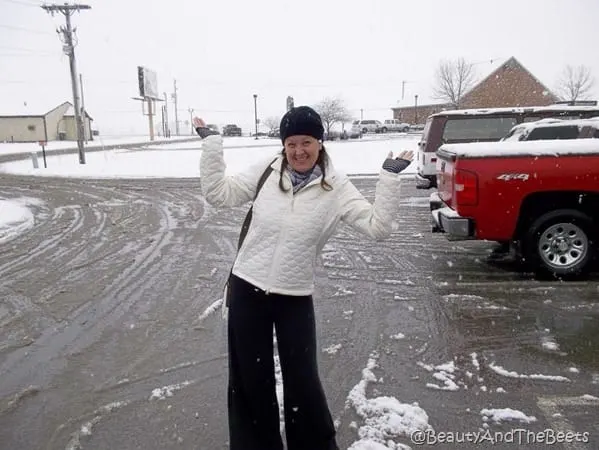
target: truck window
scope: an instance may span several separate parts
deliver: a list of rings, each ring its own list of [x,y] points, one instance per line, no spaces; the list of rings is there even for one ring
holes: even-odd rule
[[[456,118],[448,118],[442,138],[444,142],[461,141],[492,140],[498,141],[508,133],[517,123],[516,117],[488,117],[466,118]]]
[[[542,127],[534,128],[528,135],[526,140],[545,140],[568,139],[577,139],[579,135],[579,130],[578,126],[560,126],[558,127]]]

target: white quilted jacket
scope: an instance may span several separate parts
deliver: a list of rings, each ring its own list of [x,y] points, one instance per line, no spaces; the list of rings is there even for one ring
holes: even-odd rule
[[[387,237],[396,226],[395,220],[399,207],[400,180],[397,174],[382,170],[377,183],[374,205],[369,203],[345,175],[338,173],[331,167],[326,170],[326,181],[334,188],[328,192],[320,186],[321,177],[315,180],[294,194],[289,176],[285,172],[283,179],[288,191],[283,193],[278,186],[281,169],[282,155],[272,164],[273,170],[263,186],[254,204],[252,222],[233,268],[234,274],[268,293],[276,293],[288,295],[311,295],[314,288],[314,268],[317,257],[339,222],[343,221],[372,238],[379,239]],[[214,206],[239,206],[253,199],[258,180],[268,165],[277,155],[248,168],[244,173],[226,176],[222,146],[205,145],[200,159],[201,183],[202,191],[208,203]]]

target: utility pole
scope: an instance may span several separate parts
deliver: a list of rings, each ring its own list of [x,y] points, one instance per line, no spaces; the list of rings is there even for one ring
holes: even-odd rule
[[[257,141],[258,137],[258,126],[257,107],[257,99],[258,95],[257,94],[253,94],[254,101],[255,117],[255,138]]]
[[[402,96],[401,98],[403,102],[405,95],[405,85],[408,83],[412,83],[412,81],[404,80],[402,80]]]
[[[165,102],[164,107],[164,120],[166,125],[165,126],[165,136],[166,138],[170,138],[170,129],[168,119],[168,109],[167,94],[168,93],[164,92],[164,98]]]
[[[192,137],[194,134],[194,128],[193,119],[194,109],[190,107],[189,106],[188,111],[190,114],[191,133]]]
[[[87,129],[86,125],[87,125],[85,108],[84,97],[82,74],[79,74],[80,85],[81,95],[81,113],[83,124],[83,135],[86,145],[88,142],[87,133]],[[91,137],[91,129],[90,131],[90,139]]]
[[[174,83],[174,91],[172,95],[172,98],[174,102],[175,122],[176,135],[179,136],[180,132],[179,131],[178,110],[177,112],[178,106],[177,89],[176,80],[175,78]]]
[[[71,80],[73,97],[74,109],[77,133],[77,144],[79,152],[79,164],[86,164],[85,158],[83,138],[84,132],[79,101],[79,92],[77,80],[77,74],[73,38],[73,34],[77,29],[73,30],[71,26],[71,15],[76,11],[91,9],[90,5],[70,4],[66,3],[62,5],[41,5],[42,8],[52,15],[57,12],[62,13],[66,19],[66,26],[61,26],[57,33],[62,33],[63,49],[64,53],[69,56]]]

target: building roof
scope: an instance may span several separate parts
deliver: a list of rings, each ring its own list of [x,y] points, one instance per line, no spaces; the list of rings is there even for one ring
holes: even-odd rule
[[[507,68],[516,69],[521,73],[529,77],[535,81],[552,100],[553,103],[559,99],[536,77],[514,57],[511,57],[476,84],[467,92],[461,97],[461,103],[466,103],[469,97],[476,95],[477,91],[485,89],[487,84],[496,84],[495,80],[500,78],[502,71]]]
[[[599,106],[574,106],[559,104],[555,104],[551,105],[545,106],[521,107],[511,107],[489,108],[456,109],[443,111],[435,114],[440,116],[447,115],[455,116],[464,115],[473,115],[477,116],[482,115],[487,115],[513,113],[523,114],[524,113],[538,113],[550,111],[577,112],[599,112]]]
[[[35,102],[30,102],[26,101],[20,104],[4,105],[0,111],[0,117],[43,117],[47,115],[51,112],[67,104],[70,105],[63,116],[71,117],[74,116],[74,109],[72,103],[69,101],[65,101],[61,103],[57,103],[49,104],[41,101]],[[87,117],[91,120],[93,120],[89,115],[86,110]]]
[[[557,101],[557,97],[536,77],[527,69],[514,57],[512,56],[500,64],[485,77],[483,78],[477,83],[467,92],[462,97],[462,102],[467,103],[468,99],[482,90],[489,84],[493,84],[500,76],[502,71],[507,67],[518,69],[523,74],[536,82],[547,94],[552,103]],[[417,105],[420,108],[425,108],[454,109],[451,104],[439,102],[441,103]],[[394,110],[404,110],[414,108],[415,104],[413,102],[410,104],[398,105],[390,109]]]
[[[73,117],[74,115],[74,108],[72,104],[71,103],[69,107],[67,110],[64,114],[64,116],[69,117]],[[86,117],[91,120],[93,120],[86,110],[85,112],[86,116]]]
[[[55,102],[51,103],[37,100],[31,101],[27,100],[19,103],[3,103],[0,112],[0,117],[39,117],[44,116],[53,110],[69,102]]]

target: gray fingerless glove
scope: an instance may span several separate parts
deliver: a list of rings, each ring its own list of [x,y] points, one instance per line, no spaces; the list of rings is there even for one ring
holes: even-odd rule
[[[398,158],[394,159],[388,158],[384,162],[382,168],[390,172],[397,174],[406,169],[412,162],[409,160]]]

